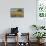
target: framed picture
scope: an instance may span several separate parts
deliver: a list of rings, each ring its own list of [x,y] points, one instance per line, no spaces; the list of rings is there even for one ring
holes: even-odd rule
[[[11,8],[10,11],[10,16],[13,17],[24,17],[24,8]]]
[[[44,25],[42,26],[46,25],[46,0],[37,0],[36,9],[37,10],[36,17],[36,24],[39,25]]]
[[[42,18],[46,17],[46,0],[37,0],[37,15],[40,17],[44,17]]]

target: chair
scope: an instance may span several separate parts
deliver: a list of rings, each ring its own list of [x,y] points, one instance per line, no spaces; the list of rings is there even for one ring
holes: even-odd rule
[[[18,34],[14,34],[6,33],[5,36],[5,46],[7,46],[8,45],[7,38],[10,38],[12,36],[17,36],[17,38],[15,38],[16,42],[16,45],[14,46],[18,46]]]
[[[19,43],[19,46],[30,46],[29,37],[29,33],[21,33],[21,37],[23,38],[20,38],[25,41],[22,41]],[[24,40],[24,39],[25,39],[26,40]]]
[[[5,33],[5,46],[7,46],[8,42],[7,43],[7,38],[14,37],[12,36],[17,36],[17,39],[14,40],[17,40],[16,44],[17,42],[16,46],[18,46],[18,27],[14,28],[11,28],[11,33]]]

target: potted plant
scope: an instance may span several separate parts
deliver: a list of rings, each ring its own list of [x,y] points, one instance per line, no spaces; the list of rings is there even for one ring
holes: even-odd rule
[[[46,36],[45,34],[46,34],[45,32],[36,32],[33,34],[37,39],[38,43],[40,43],[40,41],[42,38],[46,38],[43,36]]]
[[[41,26],[40,29],[45,29],[45,26]]]
[[[42,26],[32,25],[33,28],[36,28],[36,30],[43,29],[45,29],[45,26]]]
[[[39,29],[37,25],[33,25],[31,26],[37,30]]]

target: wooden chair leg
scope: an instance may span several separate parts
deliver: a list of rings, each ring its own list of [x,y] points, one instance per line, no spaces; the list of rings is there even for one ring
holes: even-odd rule
[[[17,46],[18,46],[18,33],[17,35]]]
[[[18,35],[17,33],[16,41],[16,45],[14,46],[18,46]]]
[[[5,46],[7,46],[7,42],[5,40]]]
[[[5,41],[5,46],[7,46],[7,32],[5,35],[5,40],[4,43]]]

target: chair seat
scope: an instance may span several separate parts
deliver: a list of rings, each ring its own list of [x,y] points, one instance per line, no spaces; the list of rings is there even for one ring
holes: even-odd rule
[[[8,36],[17,36],[17,33],[13,34],[9,33],[5,34]]]

